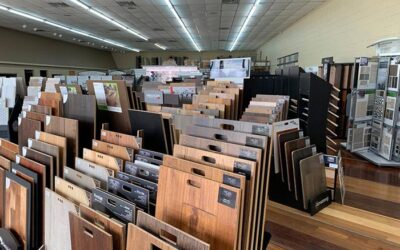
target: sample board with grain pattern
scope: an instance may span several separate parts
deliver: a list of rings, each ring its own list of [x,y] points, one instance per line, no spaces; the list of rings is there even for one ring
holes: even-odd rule
[[[53,116],[47,116],[44,131],[48,133],[64,137],[67,139],[67,166],[74,166],[74,159],[78,156],[79,146],[79,126],[77,120]]]
[[[47,184],[46,182],[46,187],[53,188],[54,186],[54,175],[55,171],[54,166],[54,160],[52,156],[48,155],[32,149],[23,146],[22,150],[22,154],[23,156],[36,162],[42,164],[46,166],[46,174],[47,174],[46,178]]]
[[[47,250],[71,250],[71,240],[69,230],[70,232],[69,213],[71,212],[78,215],[79,211],[79,207],[74,204],[73,202],[54,192],[47,188],[45,191],[45,244]]]
[[[141,149],[142,139],[132,135],[120,133],[112,131],[102,129],[101,132],[100,140],[106,142],[113,144],[122,146],[133,149],[137,150]]]
[[[73,213],[69,213],[70,228],[71,244],[73,250],[96,250],[100,249],[105,250],[113,250],[112,239],[112,235],[108,233],[99,227],[93,224],[79,216]]]
[[[239,228],[240,206],[241,199],[240,190],[220,183],[164,166],[163,165],[160,169],[159,189],[157,198],[156,215],[157,218],[190,234],[210,244],[210,249],[236,249],[238,241],[237,236]],[[176,190],[182,190],[177,193]]]
[[[54,145],[59,147],[60,153],[60,162],[62,162],[62,166],[68,165],[67,164],[67,140],[65,137],[59,136],[49,133],[44,132],[36,131],[35,135],[35,139],[46,143]]]
[[[21,178],[10,172],[7,172],[5,182],[5,194],[4,223],[4,227],[11,230],[16,233],[16,235],[23,245],[23,249],[27,250],[31,249],[31,213],[32,195],[31,184],[27,181]]]
[[[60,155],[60,149],[58,146],[43,142],[38,140],[32,139],[28,139],[28,147],[32,149],[43,153],[49,155],[53,157],[53,165],[55,169],[55,173],[59,176],[60,176],[60,172],[62,169],[62,163]]]
[[[26,118],[19,118],[18,121],[18,144],[20,147],[27,146],[28,144],[28,140],[29,138],[33,138],[35,135],[35,131],[40,131],[42,130],[42,126],[40,121],[28,119]]]
[[[161,239],[142,229],[131,223],[129,223],[128,226],[128,233],[127,250],[141,250],[146,249],[169,250],[178,250],[178,248],[177,248],[171,244]]]

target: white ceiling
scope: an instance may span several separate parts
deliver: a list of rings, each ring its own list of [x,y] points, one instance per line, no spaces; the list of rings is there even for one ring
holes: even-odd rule
[[[154,50],[159,50],[153,43],[158,43],[166,47],[170,50],[195,50],[189,39],[163,0],[81,0],[86,4],[119,22],[124,24],[150,39],[145,41],[125,31],[121,31],[115,26],[92,14],[67,0],[0,0],[0,4],[19,10],[65,25],[89,32],[95,35],[112,40],[143,51]],[[228,50],[232,44],[251,9],[256,0],[239,0],[239,4],[222,4],[222,0],[170,0],[195,41],[203,51],[208,50]],[[327,0],[261,0],[253,16],[250,20],[245,31],[237,43],[235,50],[255,50],[270,39]],[[0,26],[81,44],[98,48],[102,46],[110,46],[89,38],[81,37],[42,23],[31,20],[0,10]],[[68,7],[55,7],[50,3],[66,3]],[[128,2],[133,7],[121,6],[121,2]],[[34,28],[45,30],[43,32],[34,32]],[[58,37],[58,33],[62,33],[62,38]],[[84,41],[79,43],[78,38]],[[113,48],[120,50],[117,46]],[[23,25],[28,25],[24,29]]]

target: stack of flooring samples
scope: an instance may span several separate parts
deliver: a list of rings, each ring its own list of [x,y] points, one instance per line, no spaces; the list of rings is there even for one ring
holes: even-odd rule
[[[228,120],[193,117],[192,125],[185,127],[181,136],[179,145],[175,145],[173,156],[165,156],[160,172],[156,211],[156,217],[181,229],[210,244],[211,249],[257,249],[262,248],[261,242],[265,216],[263,208],[266,202],[268,165],[269,159],[269,125]],[[177,187],[184,192],[176,193]],[[204,227],[208,228],[209,232],[205,233]]]
[[[266,123],[270,124],[277,121],[281,121],[286,119],[288,115],[289,107],[289,96],[269,95],[256,95],[250,102],[249,107],[247,107],[242,115],[241,120],[244,121],[260,123]]]

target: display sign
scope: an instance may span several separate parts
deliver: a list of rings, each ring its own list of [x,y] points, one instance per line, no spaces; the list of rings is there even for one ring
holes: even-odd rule
[[[144,67],[142,68],[146,70],[146,76],[150,77],[150,81],[160,82],[165,83],[168,81],[172,81],[174,77],[180,77],[184,71],[186,74],[188,74],[188,72],[193,72],[193,74],[197,74],[199,72],[197,67],[193,66],[142,66]]]
[[[210,78],[214,79],[229,78],[249,78],[250,76],[250,72],[251,58],[230,58],[228,59],[219,59],[211,60],[210,73]]]
[[[99,111],[100,110],[107,110],[109,111],[122,113],[122,111],[119,94],[117,83],[111,82],[104,82],[106,83],[98,82],[94,82],[93,84],[96,98]]]

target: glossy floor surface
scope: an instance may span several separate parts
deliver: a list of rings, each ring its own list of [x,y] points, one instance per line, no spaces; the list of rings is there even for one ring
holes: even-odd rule
[[[268,213],[268,231],[273,235],[268,249],[400,249],[400,169],[392,168],[379,168],[343,149],[342,151],[345,179],[346,193],[344,205],[335,203],[326,208],[316,215],[312,217],[305,213],[273,202],[269,202]]]

